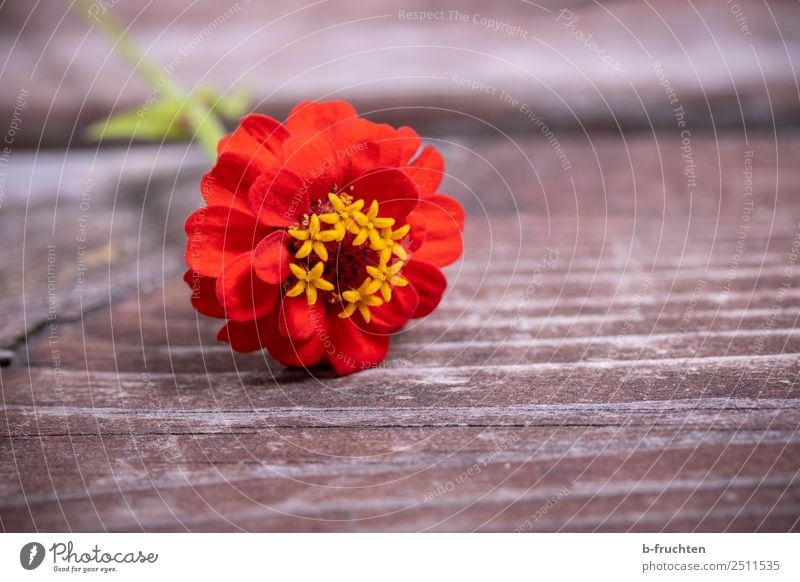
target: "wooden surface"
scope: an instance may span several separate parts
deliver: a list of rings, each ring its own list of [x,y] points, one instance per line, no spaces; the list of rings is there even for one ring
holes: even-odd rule
[[[677,131],[656,135],[559,135],[574,167],[565,173],[550,145],[538,137],[437,137],[450,165],[445,190],[461,198],[468,210],[465,259],[447,270],[451,285],[439,310],[396,337],[385,366],[342,379],[281,368],[262,354],[236,355],[213,339],[219,322],[194,314],[181,278],[182,219],[200,200],[196,179],[203,166],[195,150],[143,148],[125,151],[17,154],[3,207],[2,344],[8,364],[0,370],[0,524],[5,531],[173,531],[263,530],[318,531],[654,531],[797,531],[800,518],[800,290],[799,135],[696,134],[691,142],[701,178],[697,189],[687,190]],[[78,292],[78,240],[82,213],[88,238],[86,285]],[[753,150],[753,211],[745,194],[746,150]],[[55,245],[54,267],[48,272],[48,244]],[[89,189],[90,209],[80,208]]]

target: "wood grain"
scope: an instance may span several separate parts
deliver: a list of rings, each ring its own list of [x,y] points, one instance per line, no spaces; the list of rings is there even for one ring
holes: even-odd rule
[[[290,1],[220,3],[213,0],[161,0],[157,5],[117,2],[112,9],[129,29],[138,46],[163,67],[163,75],[189,89],[210,85],[225,93],[246,85],[253,91],[253,107],[282,118],[295,103],[307,99],[345,98],[382,119],[397,124],[431,122],[444,129],[456,124],[471,130],[539,130],[520,111],[525,103],[531,115],[541,115],[549,127],[583,131],[585,127],[675,128],[675,115],[657,71],[662,70],[694,127],[747,127],[798,122],[797,81],[793,73],[800,46],[797,38],[798,14],[794,2],[737,0],[735,15],[729,5],[715,0],[694,0],[690,5],[670,0],[651,0],[646,3],[611,1],[603,3],[512,0],[487,4],[485,0],[414,0],[392,1],[324,0],[303,5]],[[67,145],[82,139],[74,131],[115,111],[133,110],[161,95],[159,89],[131,73],[103,36],[64,3],[5,3],[0,9],[0,52],[11,56],[0,84],[0,107],[10,109],[22,88],[30,90],[28,109],[18,142]],[[440,17],[420,21],[409,14],[440,12]],[[569,27],[562,9],[578,19]],[[498,22],[497,29],[482,23],[481,18]],[[622,65],[610,67],[600,56]],[[590,37],[594,50],[579,38]],[[742,17],[748,30],[739,28]]]
[[[796,195],[798,136],[783,134],[778,158],[773,137],[751,136],[757,159],[756,203],[742,244],[741,147],[738,137],[697,137],[698,159],[709,181],[691,202],[668,184],[680,171],[680,159],[664,158],[663,177],[646,154],[675,146],[674,136],[599,137],[602,162],[580,166],[566,184],[559,168],[545,165],[541,189],[526,179],[504,139],[455,136],[449,141],[483,153],[510,185],[507,197],[494,176],[476,171],[473,157],[454,154],[446,187],[469,207],[465,259],[447,270],[451,285],[439,311],[397,335],[385,365],[341,380],[322,367],[308,372],[282,368],[264,354],[235,354],[213,339],[220,322],[197,315],[188,304],[188,290],[180,280],[180,214],[197,202],[193,174],[166,189],[162,180],[146,192],[173,199],[151,207],[140,197],[124,196],[112,227],[112,202],[98,194],[92,244],[101,249],[133,243],[134,249],[88,275],[100,291],[82,305],[77,294],[61,293],[55,338],[50,333],[46,302],[32,294],[44,281],[6,257],[3,342],[14,360],[0,371],[0,525],[12,531],[795,531],[800,520],[800,293],[797,289],[800,203]],[[55,240],[72,253],[75,222],[58,219]],[[43,191],[29,220],[52,223],[53,203]],[[548,150],[533,138],[517,141],[525,153],[546,161]],[[163,177],[175,174],[175,159],[142,163]],[[121,178],[125,193],[142,189],[142,174],[132,170]],[[566,144],[576,157],[591,154],[591,146],[577,136]],[[5,233],[7,244],[42,243],[18,230]],[[108,179],[97,192],[113,192],[113,158],[108,158]],[[73,258],[59,263],[71,283]],[[78,200],[82,181],[78,180],[67,199]],[[597,189],[602,176],[619,188]],[[41,261],[42,247],[24,248]],[[541,262],[554,249],[558,260]]]

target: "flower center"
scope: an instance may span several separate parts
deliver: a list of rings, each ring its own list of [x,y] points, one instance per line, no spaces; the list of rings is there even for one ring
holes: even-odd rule
[[[380,204],[375,200],[364,213],[364,200],[354,200],[346,193],[329,193],[327,203],[319,203],[302,222],[288,229],[288,233],[293,239],[294,260],[290,266],[293,277],[285,284],[286,296],[294,297],[305,293],[308,304],[313,305],[319,299],[342,307],[339,317],[348,318],[358,311],[366,323],[371,319],[370,308],[391,301],[393,287],[407,285],[408,281],[401,276],[401,270],[409,255],[402,244],[411,230],[408,224],[393,230],[395,223],[394,218],[380,217]]]

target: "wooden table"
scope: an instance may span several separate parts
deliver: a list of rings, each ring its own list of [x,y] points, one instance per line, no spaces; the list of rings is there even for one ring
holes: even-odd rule
[[[194,314],[181,279],[182,219],[199,201],[196,179],[204,164],[195,150],[142,148],[131,151],[17,153],[4,204],[1,340],[6,364],[0,371],[0,524],[5,531],[286,531],[653,531],[797,531],[800,518],[800,330],[800,258],[799,135],[692,135],[698,185],[690,187],[677,130],[656,135],[558,135],[572,164],[568,171],[542,137],[436,136],[449,161],[446,190],[461,198],[468,210],[465,259],[447,270],[451,285],[439,310],[396,337],[385,366],[342,379],[281,368],[263,354],[235,355],[213,339],[219,322]],[[752,198],[744,173],[753,162]]]

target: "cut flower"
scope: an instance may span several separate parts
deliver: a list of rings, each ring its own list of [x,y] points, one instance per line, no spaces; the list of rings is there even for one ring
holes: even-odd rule
[[[411,319],[427,315],[437,307],[447,284],[440,268],[457,260],[462,252],[463,208],[454,198],[437,192],[444,173],[444,159],[432,145],[423,147],[420,137],[409,127],[396,128],[362,119],[347,102],[338,101],[322,103],[306,102],[296,106],[284,124],[263,115],[245,116],[238,129],[220,142],[217,165],[204,176],[200,187],[206,204],[187,219],[186,281],[192,289],[192,303],[199,313],[228,320],[217,337],[239,352],[265,349],[284,365],[301,366],[328,363],[341,375],[379,365],[388,353],[389,337]]]

